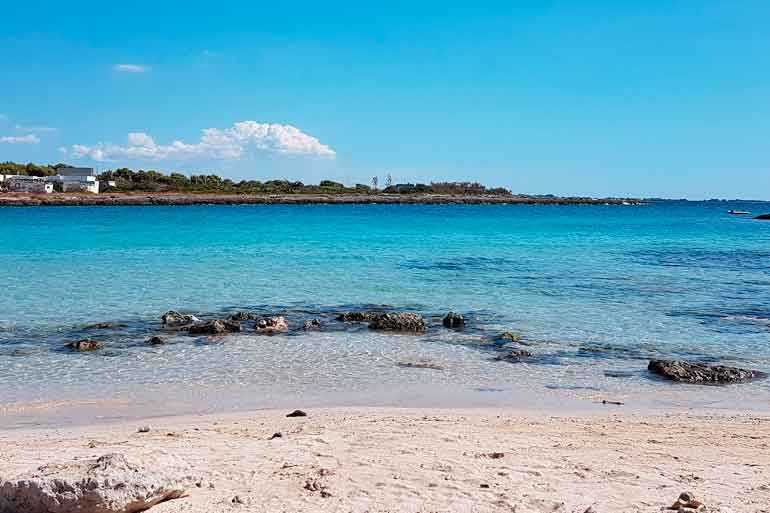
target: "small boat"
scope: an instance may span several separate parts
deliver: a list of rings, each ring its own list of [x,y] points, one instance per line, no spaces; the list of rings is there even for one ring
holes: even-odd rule
[[[750,213],[749,211],[737,210],[730,209],[727,213],[733,215],[749,215]]]

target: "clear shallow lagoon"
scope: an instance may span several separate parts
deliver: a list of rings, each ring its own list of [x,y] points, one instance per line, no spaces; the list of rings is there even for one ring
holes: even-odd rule
[[[179,411],[212,408],[275,406],[300,399],[326,404],[504,404],[522,397],[534,401],[561,394],[591,399],[604,398],[734,406],[739,399],[767,405],[770,382],[763,381],[717,389],[675,385],[650,378],[645,370],[648,357],[680,357],[770,370],[770,223],[725,214],[731,208],[770,213],[768,203],[664,203],[641,206],[398,206],[372,205],[0,208],[0,402],[4,405],[117,397],[141,401],[153,397],[180,398]],[[294,321],[374,304],[421,312],[440,324],[440,314],[452,309],[472,319],[466,334],[437,328],[420,337],[382,335],[359,329],[270,337],[239,335],[216,342],[181,335],[165,346],[151,348],[142,342],[160,329],[158,317],[169,308],[212,316],[244,308],[286,314]],[[478,343],[481,338],[507,330],[522,333],[536,357],[528,363],[491,362],[494,353]],[[106,342],[109,350],[94,354],[74,354],[60,350],[64,342],[89,334]],[[401,368],[396,363],[424,359],[443,365],[443,371]],[[82,331],[86,323],[121,322],[127,327],[117,332]],[[605,371],[629,371],[628,377],[607,377]]]

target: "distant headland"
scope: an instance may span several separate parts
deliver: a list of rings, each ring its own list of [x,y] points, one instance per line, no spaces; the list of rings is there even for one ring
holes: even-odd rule
[[[187,176],[179,173],[166,174],[156,171],[134,170],[123,168],[96,173],[92,168],[77,168],[62,164],[44,166],[5,162],[0,164],[0,206],[90,206],[233,204],[321,204],[325,203],[358,204],[382,203],[391,204],[640,204],[640,200],[628,198],[601,198],[516,194],[504,188],[489,188],[475,182],[393,183],[389,175],[380,189],[377,176],[373,178],[371,185],[359,184],[352,186],[329,180],[322,180],[318,185],[286,180],[243,180],[238,182],[212,174]]]

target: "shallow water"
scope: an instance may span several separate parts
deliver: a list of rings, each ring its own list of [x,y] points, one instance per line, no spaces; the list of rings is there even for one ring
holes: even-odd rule
[[[110,397],[191,396],[182,409],[239,404],[256,407],[281,404],[281,398],[309,398],[329,404],[346,403],[408,404],[417,396],[424,405],[439,400],[439,390],[455,390],[443,403],[505,403],[523,397],[530,401],[561,394],[593,400],[604,397],[656,402],[675,396],[680,404],[734,404],[738,400],[767,405],[768,380],[717,389],[674,385],[651,378],[644,370],[649,357],[677,357],[770,370],[770,223],[725,214],[731,208],[767,213],[770,203],[680,203],[627,206],[400,206],[370,205],[0,208],[0,265],[3,294],[0,312],[0,399],[2,405]],[[217,341],[178,335],[165,347],[148,347],[143,341],[160,330],[159,316],[170,308],[214,317],[240,308],[287,314],[294,325],[309,317],[332,320],[335,312],[371,305],[422,312],[438,325],[423,336],[391,336],[329,323],[324,332],[271,337],[243,334]],[[534,358],[519,364],[492,361],[497,348],[481,342],[506,329],[522,334]],[[74,354],[61,350],[64,342],[89,335],[107,342],[107,350],[92,354]],[[440,329],[440,315],[449,310],[461,312],[470,320],[465,333]],[[403,368],[396,364],[423,359],[442,365],[442,370]],[[109,321],[123,324],[118,330],[86,330],[86,324]]]

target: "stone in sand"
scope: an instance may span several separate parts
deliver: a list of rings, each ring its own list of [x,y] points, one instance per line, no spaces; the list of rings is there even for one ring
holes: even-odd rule
[[[188,330],[190,334],[196,334],[219,335],[241,331],[240,323],[227,320],[214,320],[204,323],[191,325]]]
[[[263,317],[258,319],[255,325],[255,331],[262,334],[273,334],[288,331],[288,324],[283,316],[276,316],[274,317]]]
[[[94,351],[100,349],[104,347],[103,343],[99,341],[90,339],[81,339],[83,340],[73,341],[66,344],[66,347],[75,351],[82,352]]]
[[[188,483],[193,481],[179,465],[169,465],[168,456],[161,460],[139,462],[130,460],[121,454],[111,453],[90,461],[80,461],[68,464],[55,464],[42,466],[38,470],[0,484],[0,513],[134,513],[146,510],[162,502],[183,497]]]
[[[683,361],[667,360],[650,360],[648,370],[653,373],[673,381],[697,384],[710,384],[715,385],[737,383],[768,377],[765,373],[758,371],[718,365],[713,366],[701,363],[692,363]]]
[[[407,368],[427,369],[436,370],[443,370],[444,368],[440,365],[427,361],[420,361],[416,362],[398,362],[396,366]]]
[[[423,332],[425,329],[425,323],[423,318],[420,314],[401,312],[403,313],[385,313],[375,316],[369,324],[369,328],[373,330],[408,332]]]
[[[173,326],[179,326],[201,321],[196,316],[189,314],[182,314],[176,311],[169,311],[162,315],[161,320],[164,325]]]
[[[294,411],[286,415],[286,417],[292,418],[293,417],[306,417],[307,413],[301,410],[294,410]]]
[[[443,319],[442,323],[444,327],[455,329],[463,328],[465,324],[464,317],[460,314],[449,312]]]

